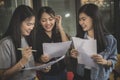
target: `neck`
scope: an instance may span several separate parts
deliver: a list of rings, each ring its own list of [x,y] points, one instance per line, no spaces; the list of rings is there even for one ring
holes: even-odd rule
[[[94,30],[90,30],[92,31],[88,31],[88,36],[91,36],[89,37],[94,38]]]
[[[52,34],[52,31],[50,31],[45,33],[51,38]]]

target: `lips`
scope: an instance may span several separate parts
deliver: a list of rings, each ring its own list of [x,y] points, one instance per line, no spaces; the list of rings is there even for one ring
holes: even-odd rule
[[[52,27],[50,26],[46,26],[46,29],[50,29]]]
[[[51,29],[52,27],[52,25],[46,25],[45,28],[47,29]]]
[[[30,34],[31,31],[25,31],[29,34]]]
[[[82,27],[83,29],[87,27],[85,26],[84,24]]]

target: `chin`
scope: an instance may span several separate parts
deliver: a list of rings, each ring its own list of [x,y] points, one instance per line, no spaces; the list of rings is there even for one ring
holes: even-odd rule
[[[84,30],[82,31],[86,31],[88,30]]]
[[[51,32],[53,30],[51,29],[46,29],[47,32]]]
[[[31,34],[26,34],[23,36],[29,36]]]

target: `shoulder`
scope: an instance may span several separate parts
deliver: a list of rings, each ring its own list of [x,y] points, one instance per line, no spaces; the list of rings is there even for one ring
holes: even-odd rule
[[[107,40],[111,41],[115,41],[116,43],[116,38],[112,35],[110,34],[105,36]]]
[[[0,40],[0,46],[11,46],[11,43],[13,46],[13,43],[11,37],[6,37]]]
[[[106,36],[107,42],[108,44],[112,45],[114,45],[112,44],[117,45],[117,41],[115,37],[114,36],[110,34],[111,35],[106,35],[105,38]]]

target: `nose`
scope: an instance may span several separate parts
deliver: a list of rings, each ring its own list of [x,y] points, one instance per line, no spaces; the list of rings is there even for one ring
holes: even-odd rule
[[[34,26],[34,25],[30,27],[30,30],[33,30]]]
[[[46,24],[50,24],[50,21],[49,20],[45,21],[48,23]]]

